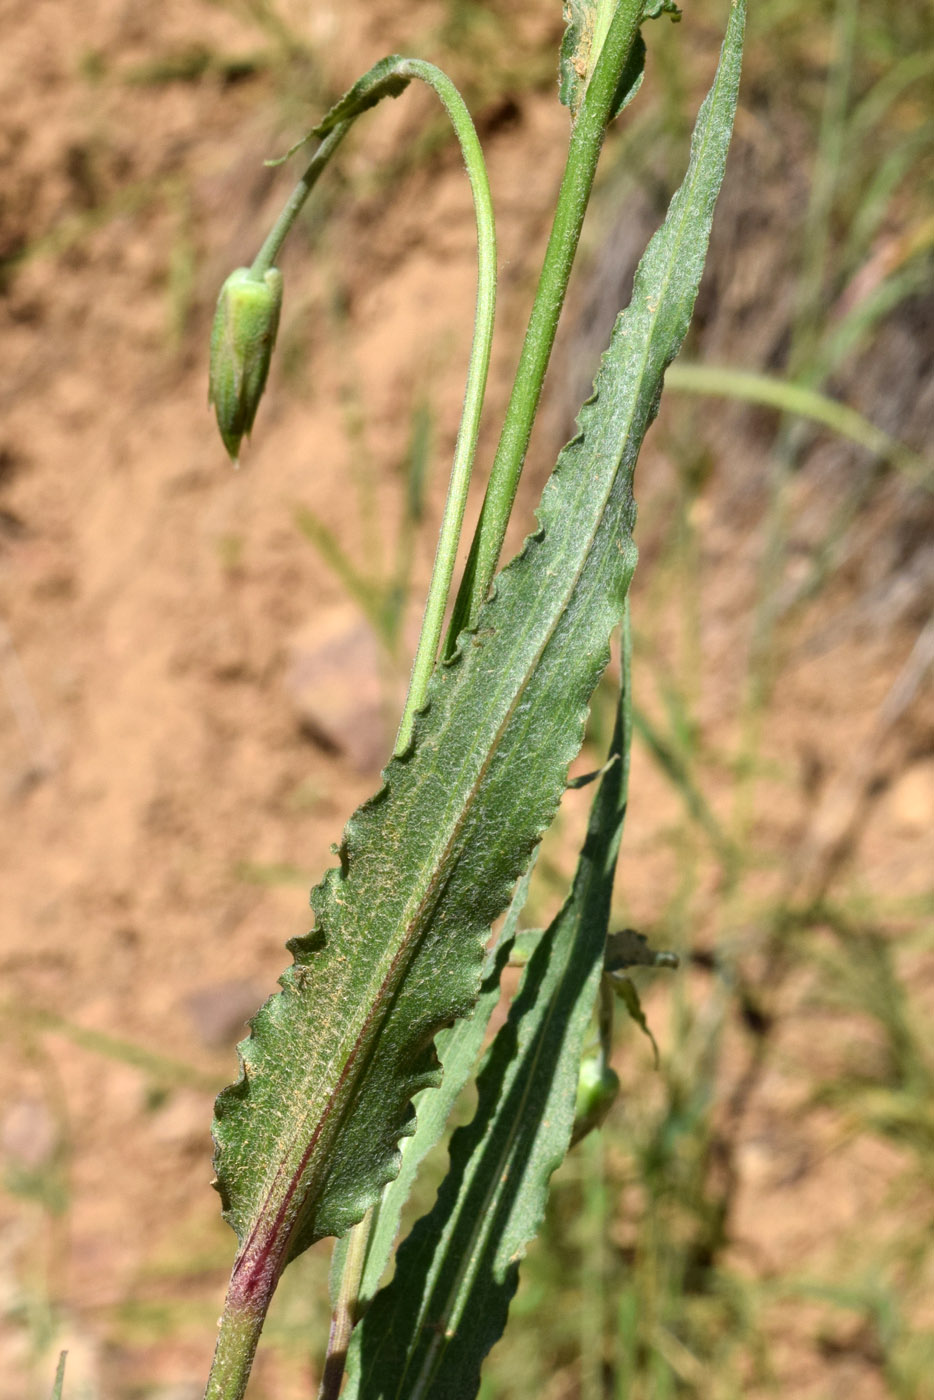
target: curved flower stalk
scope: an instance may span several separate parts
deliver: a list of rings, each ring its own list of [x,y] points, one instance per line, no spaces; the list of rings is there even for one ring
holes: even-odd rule
[[[428,680],[438,653],[446,604],[452,581],[478,435],[491,353],[496,296],[496,236],[491,194],[482,150],[469,112],[454,84],[438,67],[422,60],[392,55],[380,61],[352,87],[319,124],[287,153],[287,158],[314,136],[322,140],[249,269],[237,269],[226,281],[220,295],[211,342],[210,401],[215,405],[220,433],[236,466],[242,437],[250,433],[266,380],[277,330],[282,296],[282,278],[274,263],[291,228],[315,184],[357,117],[386,97],[397,97],[413,79],[423,81],[435,91],[451,120],[461,147],[474,201],[478,240],[478,275],[476,310],[463,407],[433,570],[407,698],[396,741],[395,752],[402,753],[411,741],[415,715],[424,703]]]

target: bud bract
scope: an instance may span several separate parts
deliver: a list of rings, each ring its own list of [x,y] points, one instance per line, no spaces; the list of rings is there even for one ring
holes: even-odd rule
[[[572,1145],[578,1142],[603,1122],[618,1094],[620,1085],[619,1077],[613,1069],[595,1057],[583,1059],[580,1065],[572,1137]]]
[[[219,296],[211,336],[209,387],[209,402],[214,405],[220,434],[231,457],[236,464],[243,436],[250,433],[266,381],[277,332],[282,301],[283,279],[279,269],[269,268],[260,279],[247,268],[237,268],[226,279]]]

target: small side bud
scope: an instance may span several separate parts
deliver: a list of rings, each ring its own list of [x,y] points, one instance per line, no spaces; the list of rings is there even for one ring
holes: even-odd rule
[[[601,1063],[597,1056],[583,1059],[580,1065],[571,1145],[574,1145],[602,1124],[618,1094],[620,1086],[619,1077],[611,1067]]]
[[[265,385],[278,328],[283,292],[283,279],[279,269],[269,268],[260,280],[247,268],[237,268],[226,279],[219,295],[211,336],[209,384],[209,403],[214,405],[220,434],[229,454],[236,465],[242,438],[250,433]]]

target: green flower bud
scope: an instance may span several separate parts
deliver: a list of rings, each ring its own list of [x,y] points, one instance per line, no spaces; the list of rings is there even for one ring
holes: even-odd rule
[[[211,336],[209,387],[209,403],[214,404],[220,435],[236,466],[242,437],[250,433],[266,381],[277,333],[282,301],[283,279],[279,269],[269,268],[260,280],[247,268],[237,268],[226,279],[219,295]]]
[[[580,1065],[575,1110],[575,1117],[571,1141],[573,1145],[602,1124],[618,1094],[620,1085],[619,1077],[611,1067],[602,1063],[598,1057],[590,1057],[583,1060]]]

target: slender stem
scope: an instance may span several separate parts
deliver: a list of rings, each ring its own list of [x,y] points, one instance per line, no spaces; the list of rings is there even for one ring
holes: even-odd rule
[[[242,1400],[265,1318],[265,1309],[236,1309],[227,1304],[219,1321],[217,1342],[204,1400]]]
[[[602,1075],[609,1068],[612,1055],[615,1000],[615,992],[607,975],[601,977],[598,1000],[598,1017],[599,1047],[598,1051],[599,1067]]]
[[[435,66],[419,60],[404,60],[399,70],[402,74],[419,78],[432,86],[448,112],[461,145],[474,200],[478,239],[478,280],[474,332],[467,376],[464,402],[438,544],[407,697],[395,745],[396,755],[405,751],[411,740],[416,712],[424,705],[428,682],[436,661],[457,553],[477,439],[491,352],[496,292],[496,243],[491,194],[482,152],[470,114],[452,82]]]
[[[606,1330],[607,1216],[608,1208],[604,1154],[604,1135],[600,1132],[592,1132],[584,1145],[584,1210],[586,1239],[581,1264],[582,1297],[586,1300],[580,1311],[580,1400],[602,1400],[606,1393],[603,1362],[604,1342]]]
[[[275,263],[282,246],[295,220],[324,169],[353,124],[354,117],[337,124],[323,139],[261,247],[251,267],[251,272],[259,281]]]
[[[60,1352],[50,1400],[62,1400],[62,1396],[66,1363],[68,1353],[64,1350]]]
[[[550,238],[478,526],[448,632],[446,652],[452,655],[459,631],[475,624],[477,612],[487,593],[497,565],[531,433],[608,122],[619,81],[637,35],[645,0],[619,0],[574,126]]]
[[[376,1207],[371,1207],[362,1220],[351,1229],[337,1298],[332,1317],[327,1353],[319,1393],[318,1400],[337,1400],[341,1386],[351,1334],[356,1323],[358,1298],[365,1267]]]
[[[402,58],[394,62],[393,73],[401,78],[422,80],[435,91],[449,115],[459,141],[473,195],[478,237],[478,282],[474,329],[462,412],[438,544],[406,701],[395,745],[395,754],[404,752],[411,740],[416,712],[424,705],[428,682],[437,657],[456,558],[477,441],[491,353],[496,294],[496,242],[492,200],[482,150],[468,109],[452,81],[437,66],[421,60]],[[323,170],[355,120],[356,114],[340,121],[327,133],[251,265],[251,273],[259,280],[274,263],[290,229]]]

